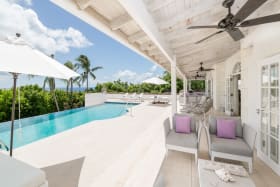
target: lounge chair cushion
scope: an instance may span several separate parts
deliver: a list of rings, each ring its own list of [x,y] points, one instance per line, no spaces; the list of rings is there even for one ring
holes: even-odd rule
[[[186,148],[193,148],[197,149],[197,137],[195,133],[186,134],[178,133],[177,133],[173,130],[171,130],[167,136],[166,140],[166,144],[169,145],[178,146]]]
[[[230,139],[219,138],[215,135],[211,135],[211,151],[212,151],[231,154],[235,155],[239,155],[251,157],[253,156],[253,152],[248,145],[242,138]]]
[[[173,119],[172,123],[173,121],[172,125],[173,129],[176,129],[175,122],[175,117],[178,116],[190,116],[191,118],[191,125],[190,123],[191,127],[191,132],[196,132],[196,122],[194,116],[193,116],[190,114],[178,114],[178,113],[174,115],[173,118]]]
[[[240,117],[224,116],[210,116],[209,119],[209,130],[211,134],[217,134],[217,118],[222,119],[231,119],[236,121],[236,137],[238,137],[242,138],[243,136],[243,128],[242,124],[241,119]]]

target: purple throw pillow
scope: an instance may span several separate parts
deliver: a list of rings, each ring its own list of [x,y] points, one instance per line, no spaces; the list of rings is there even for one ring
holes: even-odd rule
[[[236,138],[236,122],[235,120],[227,119],[217,119],[217,136],[221,138],[234,139]]]
[[[178,133],[191,133],[190,122],[191,122],[191,118],[188,116],[175,116],[175,131]]]

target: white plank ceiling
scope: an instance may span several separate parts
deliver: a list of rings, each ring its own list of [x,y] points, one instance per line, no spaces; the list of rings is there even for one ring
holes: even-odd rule
[[[195,42],[217,31],[216,29],[190,30],[186,28],[195,25],[211,25],[216,24],[227,15],[227,10],[222,5],[223,0],[142,0],[145,6],[152,18],[158,30],[173,53],[177,58],[177,65],[180,71],[189,76],[190,72],[199,68],[199,63],[202,61],[207,69],[216,63],[222,62],[240,49],[240,42],[234,42],[230,36],[226,33],[221,34],[197,45]],[[160,49],[132,17],[120,3],[121,0],[69,0],[67,6],[63,0],[51,0],[56,4],[69,11],[90,24],[92,19],[99,21],[110,30],[105,32],[112,32],[114,37],[119,37],[122,43],[144,56],[155,62],[170,72],[170,63]],[[264,12],[279,12],[279,0],[271,0],[249,17],[263,16]],[[245,0],[236,0],[232,8],[233,15],[247,1]],[[80,11],[86,12],[87,16],[84,17],[80,15]],[[75,6],[69,8],[68,4],[75,4]],[[241,29],[246,34],[247,30]],[[277,3],[278,8],[274,6]],[[76,7],[79,11],[74,10]],[[91,25],[96,26],[96,24]]]

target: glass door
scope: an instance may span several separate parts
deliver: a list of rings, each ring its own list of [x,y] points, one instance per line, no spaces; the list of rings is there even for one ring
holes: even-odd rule
[[[227,115],[232,115],[232,105],[233,89],[233,76],[230,76],[230,77],[226,79],[226,102],[225,111]]]
[[[263,156],[265,162],[274,169],[279,170],[279,63],[272,62],[274,63],[268,63],[262,66],[261,69],[261,106],[259,111],[260,115],[260,149]]]

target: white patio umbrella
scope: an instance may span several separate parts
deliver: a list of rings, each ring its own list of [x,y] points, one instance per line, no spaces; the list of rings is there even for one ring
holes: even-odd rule
[[[10,149],[10,156],[12,156],[13,144],[13,135],[14,127],[15,109],[16,91],[16,87],[17,79],[19,74],[23,74],[43,76],[69,80],[70,78],[79,76],[79,74],[71,70],[54,59],[31,47],[25,42],[18,37],[21,36],[17,34],[17,38],[12,40],[0,41],[0,55],[1,59],[0,68],[0,72],[7,72],[13,74],[13,98],[12,105],[11,126]]]
[[[148,79],[143,81],[142,83],[147,83],[151,84],[160,85],[168,84],[169,83],[157,77],[152,77],[154,78],[150,78]]]

